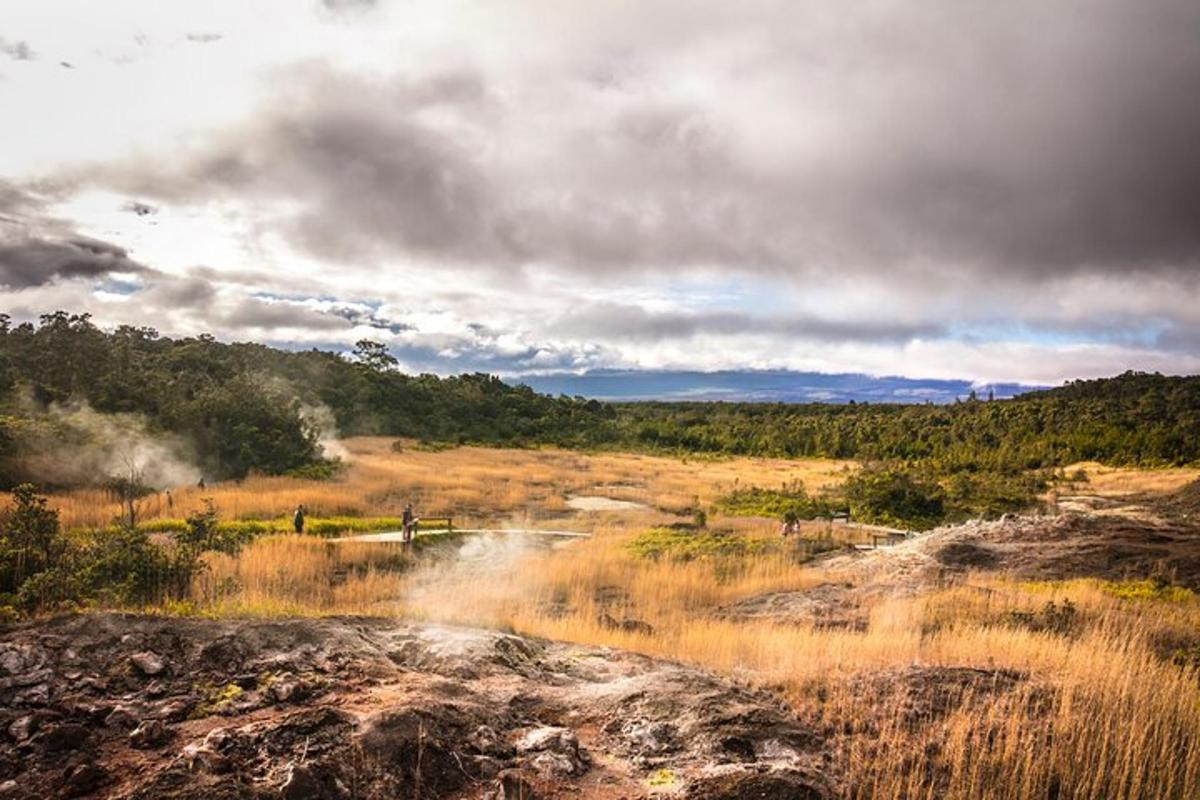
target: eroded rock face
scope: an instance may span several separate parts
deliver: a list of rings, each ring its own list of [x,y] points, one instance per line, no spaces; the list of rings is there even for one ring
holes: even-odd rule
[[[92,797],[217,800],[228,797],[333,800],[356,798],[618,798],[663,797],[830,797],[837,784],[823,741],[771,695],[732,686],[701,671],[623,653],[461,628],[355,619],[291,620],[282,622],[167,619],[112,614],[64,617],[0,633],[0,795],[4,798]],[[670,774],[669,786],[651,778]]]

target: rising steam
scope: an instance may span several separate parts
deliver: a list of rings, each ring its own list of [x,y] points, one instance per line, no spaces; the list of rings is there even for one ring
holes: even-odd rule
[[[38,420],[54,431],[54,435],[43,440],[36,450],[21,456],[21,471],[34,481],[49,485],[98,485],[114,479],[122,479],[138,485],[156,489],[195,483],[202,474],[186,441],[175,435],[152,431],[143,416],[135,414],[101,414],[86,404],[55,405],[40,413]]]
[[[299,412],[303,421],[318,433],[318,444],[322,457],[328,459],[338,459],[344,462],[350,460],[350,451],[341,443],[335,417],[331,409],[323,404],[305,404],[300,407]]]

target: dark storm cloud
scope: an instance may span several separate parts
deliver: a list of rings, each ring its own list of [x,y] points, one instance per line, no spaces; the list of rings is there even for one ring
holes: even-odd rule
[[[493,235],[488,229],[486,180],[464,147],[413,120],[414,113],[443,106],[478,107],[484,103],[483,88],[474,74],[449,74],[414,83],[367,85],[309,66],[301,91],[258,125],[228,137],[223,146],[207,151],[176,174],[135,170],[116,178],[125,188],[171,201],[200,200],[215,193],[232,193],[244,198],[293,198],[299,209],[276,222],[292,239],[316,255],[331,259],[362,259],[382,250],[445,255],[488,255]]]
[[[551,325],[551,331],[569,336],[596,339],[652,342],[675,339],[688,339],[700,335],[725,336],[743,334],[761,334],[821,341],[906,341],[943,335],[946,331],[934,324],[903,324],[888,320],[849,320],[827,319],[805,316],[761,316],[739,311],[716,310],[693,312],[652,312],[640,307],[608,303],[594,303],[564,315]]]
[[[342,305],[334,305],[322,311],[323,313],[343,319],[353,325],[363,325],[394,334],[416,330],[415,326],[403,322],[395,321],[381,317],[376,312],[347,304]]]
[[[152,275],[155,271],[130,257],[126,250],[114,244],[79,234],[70,223],[46,215],[45,200],[21,187],[0,179],[0,288],[21,289],[46,285],[62,279],[85,278],[104,278],[113,273]]]
[[[10,289],[20,289],[47,284],[60,279],[104,277],[112,273],[126,273],[143,274],[149,272],[147,267],[129,258],[127,251],[108,243],[83,237],[57,240],[31,237],[0,240],[0,286]]]
[[[491,90],[504,76],[466,73],[387,80],[352,77],[312,65],[280,76],[279,100],[247,128],[225,134],[177,168],[134,166],[110,170],[104,179],[165,200],[187,201],[226,195],[288,204],[271,223],[306,251],[334,262],[416,256],[502,268],[545,263],[599,278],[623,269],[713,268],[798,275],[835,270],[929,286],[973,276],[1030,283],[1067,274],[1193,273],[1200,262],[1200,142],[1200,5],[1191,0],[1070,2],[943,0],[918,6],[876,1],[839,12],[836,24],[807,4],[752,3],[721,23],[726,39],[753,41],[752,56],[705,60],[726,101],[675,90],[675,58],[713,38],[689,4],[664,4],[627,32],[642,60],[632,69],[623,51],[585,31],[558,73],[542,76],[558,93],[522,84],[523,93]],[[622,75],[620,82],[594,80],[600,73]]]

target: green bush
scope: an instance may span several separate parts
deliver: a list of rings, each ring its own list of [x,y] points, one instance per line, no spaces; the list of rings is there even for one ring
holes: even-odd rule
[[[1007,513],[1019,513],[1028,510],[1037,503],[1036,495],[1046,489],[1050,475],[1045,471],[1010,473],[989,471],[980,473],[959,472],[951,475],[945,480],[945,497],[946,516],[952,520],[970,517],[995,518]]]
[[[201,554],[210,550],[234,553],[247,538],[218,524],[215,511],[210,505],[188,516],[170,544],[160,546],[151,541],[147,528],[119,525],[66,536],[60,529],[57,513],[47,508],[45,497],[38,496],[31,487],[22,485],[13,492],[13,506],[0,517],[0,567],[4,583],[0,586],[0,605],[27,613],[98,604],[122,606],[158,603],[185,596],[196,573],[205,568]]]
[[[853,519],[862,522],[920,530],[933,528],[945,518],[945,492],[939,483],[931,477],[902,467],[891,465],[867,465],[847,479],[844,490]]]
[[[45,497],[39,496],[33,486],[26,483],[17,486],[12,492],[12,506],[0,514],[0,593],[17,595],[25,582],[35,575],[58,568],[67,553],[68,541],[61,531],[57,511],[49,508]]]

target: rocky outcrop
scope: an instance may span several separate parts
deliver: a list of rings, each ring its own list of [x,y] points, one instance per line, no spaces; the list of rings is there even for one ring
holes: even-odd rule
[[[839,781],[830,773],[825,743],[771,695],[738,687],[698,670],[624,653],[460,628],[357,619],[217,621],[98,614],[50,619],[0,633],[0,798],[98,797],[199,799],[242,798],[539,798],[740,797],[819,798],[832,796]]]

